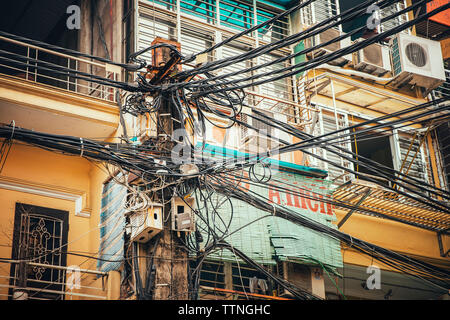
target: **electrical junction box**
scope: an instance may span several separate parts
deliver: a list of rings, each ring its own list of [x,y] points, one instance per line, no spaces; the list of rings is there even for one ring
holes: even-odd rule
[[[183,199],[179,197],[173,197],[171,201],[172,215],[172,231],[178,231],[191,232],[195,231],[195,214],[193,209],[195,209],[195,199],[190,197]]]
[[[129,215],[131,232],[131,240],[137,242],[142,243],[146,243],[163,229],[162,205],[158,203],[153,203],[150,207],[145,210],[141,211],[136,211]]]

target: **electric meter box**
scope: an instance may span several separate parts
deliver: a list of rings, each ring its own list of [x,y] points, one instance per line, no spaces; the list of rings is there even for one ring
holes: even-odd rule
[[[157,234],[163,230],[162,204],[154,203],[146,210],[133,212],[129,217],[130,221],[131,233],[131,240],[136,242],[143,243],[147,242]]]
[[[173,197],[171,201],[172,217],[172,230],[177,231],[191,232],[195,231],[195,214],[193,209],[195,209],[195,199],[190,197],[183,199],[179,197]]]

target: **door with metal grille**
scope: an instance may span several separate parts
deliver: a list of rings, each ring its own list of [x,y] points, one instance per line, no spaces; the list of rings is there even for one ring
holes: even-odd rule
[[[66,267],[66,262],[68,223],[68,212],[66,211],[52,209],[19,203],[16,202],[12,252],[12,259],[17,260],[27,261],[23,268],[18,264],[11,264],[11,279],[10,284],[14,287],[19,287],[26,286],[28,293],[29,299],[44,299],[57,300],[64,299],[65,280],[65,270],[47,266],[55,266]]]

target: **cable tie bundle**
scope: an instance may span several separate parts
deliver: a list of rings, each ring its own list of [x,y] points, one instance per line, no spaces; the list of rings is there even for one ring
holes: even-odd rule
[[[12,140],[14,135],[15,129],[15,122],[13,119],[11,122],[13,126],[12,132],[11,133],[10,140]]]
[[[84,138],[80,137],[80,142],[81,146],[80,151],[81,149],[80,153],[80,157],[83,157],[84,149],[83,139]]]

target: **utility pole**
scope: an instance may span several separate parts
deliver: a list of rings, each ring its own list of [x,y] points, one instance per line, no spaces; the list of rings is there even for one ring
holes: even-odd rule
[[[149,252],[155,252],[154,263],[156,270],[154,284],[154,294],[153,298],[156,300],[184,300],[188,299],[188,255],[181,242],[180,238],[185,236],[185,232],[177,232],[172,230],[172,218],[170,215],[174,214],[169,200],[164,206],[163,211],[163,229],[158,236],[157,247],[149,250]],[[159,148],[164,151],[160,154],[170,162],[171,152],[175,144],[171,139],[173,131],[182,127],[176,111],[168,94],[163,94],[162,99],[162,104],[157,113],[157,120],[158,126],[157,131]],[[153,50],[152,55],[153,59],[152,63],[153,67],[160,68],[155,77],[158,77],[168,72],[173,68],[180,68],[173,62],[177,59],[170,54],[170,49],[166,47],[161,47]],[[163,43],[174,45],[180,50],[180,44],[174,41],[157,38],[153,41],[152,45]],[[163,199],[161,199],[163,205],[173,195],[163,189]]]

